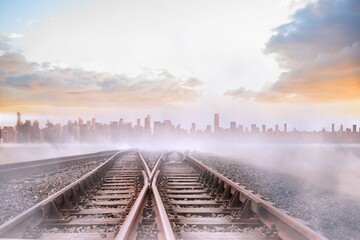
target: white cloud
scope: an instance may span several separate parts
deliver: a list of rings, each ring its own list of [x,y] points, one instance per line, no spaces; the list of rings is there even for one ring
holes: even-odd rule
[[[26,38],[22,41],[27,58],[39,62],[48,61],[58,63],[67,63],[71,67],[79,67],[89,70],[104,72],[135,74],[141,73],[143,68],[160,69],[168,69],[172,72],[184,72],[203,80],[204,84],[221,91],[240,82],[246,87],[259,88],[268,80],[275,80],[279,72],[272,59],[263,55],[261,51],[264,43],[271,33],[271,28],[275,25],[282,23],[287,16],[287,9],[277,9],[269,11],[279,0],[267,1],[256,0],[246,1],[227,0],[223,1],[178,1],[172,2],[157,0],[150,2],[141,0],[129,1],[111,1],[92,1],[80,7],[54,15],[54,21],[39,22],[27,33]],[[259,67],[265,70],[256,71]]]
[[[24,37],[24,35],[19,33],[3,33],[3,35],[4,35],[9,39],[15,39]]]

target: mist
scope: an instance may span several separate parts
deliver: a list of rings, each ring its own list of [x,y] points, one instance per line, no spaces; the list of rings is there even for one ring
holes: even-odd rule
[[[295,144],[273,143],[269,142],[252,140],[251,142],[234,138],[215,138],[183,136],[157,138],[151,137],[131,141],[119,142],[102,141],[101,143],[57,144],[4,144],[0,146],[0,164],[19,162],[58,157],[89,153],[108,150],[135,148],[148,151],[166,151],[173,150],[208,153],[231,162],[237,162],[254,166],[264,170],[296,177],[315,185],[326,190],[330,190],[353,195],[360,197],[360,144]]]
[[[280,144],[260,143],[258,144],[252,143],[250,144],[224,144],[202,149],[202,151],[216,155],[220,158],[224,158],[232,162],[238,162],[250,165],[276,173],[284,174],[296,177],[308,182],[322,189],[334,191],[340,193],[344,193],[360,197],[360,145],[342,145],[320,144]]]

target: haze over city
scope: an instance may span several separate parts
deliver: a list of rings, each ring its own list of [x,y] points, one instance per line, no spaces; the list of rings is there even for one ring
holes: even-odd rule
[[[317,130],[332,124],[353,126],[360,117],[360,80],[359,75],[360,57],[359,8],[359,2],[354,0],[332,1],[292,1],[288,0],[258,1],[139,1],[49,1],[7,1],[0,4],[0,88],[1,126],[12,125],[16,122],[16,112],[21,112],[31,120],[63,122],[79,117],[89,119],[93,117],[105,123],[121,116],[134,122],[139,116],[148,114],[161,121],[169,119],[187,126],[194,122],[204,129],[215,111],[221,114],[221,124],[226,125],[234,119],[247,125],[265,123],[272,125],[284,122],[305,130]]]

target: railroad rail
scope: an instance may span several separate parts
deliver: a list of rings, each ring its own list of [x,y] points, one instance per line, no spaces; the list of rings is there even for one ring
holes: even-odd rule
[[[268,202],[242,187],[185,153],[169,152],[161,154],[152,160],[146,159],[142,153],[135,151],[116,152],[105,162],[78,180],[1,226],[0,227],[0,238],[55,239],[165,239],[169,240],[182,239],[255,239],[276,240],[280,239],[309,240],[324,240],[325,238],[277,209]]]

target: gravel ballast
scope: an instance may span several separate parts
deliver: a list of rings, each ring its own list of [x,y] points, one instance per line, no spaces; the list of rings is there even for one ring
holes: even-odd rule
[[[81,177],[95,168],[105,161],[106,159],[95,161],[88,161],[84,163],[75,163],[69,166],[58,169],[54,169],[54,171],[48,171],[29,176],[18,178],[20,179],[9,179],[6,181],[0,183],[0,224],[2,224],[38,203]]]
[[[265,198],[274,203],[277,208],[285,210],[291,216],[295,218],[300,219],[307,225],[319,232],[329,239],[350,240],[359,239],[360,233],[360,200],[355,196],[339,193],[334,190],[322,189],[299,178],[267,170],[244,163],[240,161],[236,161],[208,154],[194,152],[189,154],[205,164],[221,173],[230,179],[235,181]]]

